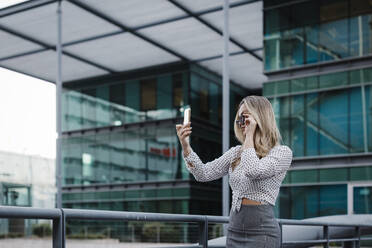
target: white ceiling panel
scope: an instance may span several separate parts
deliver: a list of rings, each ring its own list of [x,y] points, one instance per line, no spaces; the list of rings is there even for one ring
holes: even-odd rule
[[[49,50],[49,51],[42,52],[25,56],[19,57],[13,59],[2,61],[1,60],[0,65],[10,69],[23,72],[27,74],[34,75],[49,81],[55,82],[57,73],[57,53],[53,51]],[[72,80],[79,79],[101,75],[108,73],[100,69],[67,56],[63,55],[62,58],[62,77],[63,81],[68,81]]]
[[[179,58],[129,33],[125,33],[117,35],[111,36],[76,45],[65,47],[65,50],[79,56],[105,66],[116,71],[121,71],[135,69],[143,67],[177,61]]]
[[[263,72],[262,62],[261,64],[257,59],[253,57],[248,54],[239,54],[241,55],[230,56],[229,60],[230,64],[230,79],[234,81],[238,84],[246,88],[253,89],[262,88],[262,84],[268,79],[262,72]],[[199,64],[206,67],[219,74],[222,75],[222,58],[218,59],[201,62]]]
[[[249,49],[259,48],[263,46],[263,32],[262,25],[263,21],[262,10],[262,1],[252,3],[233,8],[230,9],[229,15],[230,17],[229,21],[230,35],[235,39],[244,45]],[[224,12],[220,11],[200,16],[205,20],[217,27],[221,30],[223,30],[223,13]]]
[[[189,59],[194,60],[219,55],[221,55],[223,51],[223,37],[206,26],[193,18],[189,18],[187,19],[181,20],[144,29],[139,30],[140,33],[145,35],[178,52]],[[235,44],[230,43],[230,51],[233,52],[241,50]]]
[[[57,3],[48,4],[41,7],[35,8],[5,17],[0,19],[0,24],[8,28],[24,34],[28,36],[41,41],[50,45],[56,44],[57,38]],[[119,28],[68,2],[69,1],[62,1],[62,13],[63,29],[62,38],[64,43],[77,40],[84,39],[90,37],[121,30]]]
[[[1,43],[0,48],[0,59],[3,58],[22,53],[36,50],[42,48],[42,47],[36,44],[23,39],[0,30],[0,39]]]
[[[167,0],[153,0],[149,1],[127,0],[112,0],[108,1],[96,0],[79,0],[82,2],[102,12],[106,15],[111,17],[122,24],[133,28],[147,24],[156,22],[179,16],[186,15],[183,11],[176,7]]]

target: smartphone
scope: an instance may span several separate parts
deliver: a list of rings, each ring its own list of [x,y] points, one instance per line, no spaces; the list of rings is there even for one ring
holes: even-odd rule
[[[183,125],[188,124],[186,123],[190,122],[191,112],[191,108],[189,107],[187,107],[184,112],[184,118]],[[186,139],[189,143],[190,139],[190,136],[189,135]]]
[[[187,107],[184,112],[184,118],[183,125],[187,124],[189,121],[190,123],[191,109],[190,107]]]

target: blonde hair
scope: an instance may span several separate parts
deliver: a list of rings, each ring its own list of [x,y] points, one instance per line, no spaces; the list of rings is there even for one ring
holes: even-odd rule
[[[243,134],[243,131],[236,122],[239,117],[239,110],[243,103],[250,114],[254,118],[257,123],[257,125],[253,135],[253,141],[257,156],[261,158],[267,155],[268,153],[273,147],[282,143],[282,138],[279,130],[276,124],[275,115],[272,106],[270,102],[267,98],[262,96],[251,95],[243,98],[238,107],[235,118],[234,123],[234,128],[235,138],[243,145],[245,138]],[[232,169],[240,163],[240,155],[243,149],[241,149],[238,157],[232,163]]]

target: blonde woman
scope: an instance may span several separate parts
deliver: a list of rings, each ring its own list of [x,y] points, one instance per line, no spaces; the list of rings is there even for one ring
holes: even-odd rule
[[[177,134],[183,149],[182,156],[186,163],[188,171],[192,173],[197,181],[204,182],[218,179],[227,174],[229,175],[229,184],[232,189],[232,205],[229,218],[228,231],[226,239],[226,247],[252,247],[256,248],[263,247],[280,247],[281,239],[280,227],[274,215],[274,208],[281,184],[292,161],[292,150],[287,146],[281,144],[282,139],[276,124],[274,113],[270,102],[263,96],[249,95],[240,102],[234,123],[234,131],[236,138],[241,144],[230,148],[222,156],[204,164],[198,156],[192,149],[187,138],[192,132],[191,122],[184,125],[176,125]]]

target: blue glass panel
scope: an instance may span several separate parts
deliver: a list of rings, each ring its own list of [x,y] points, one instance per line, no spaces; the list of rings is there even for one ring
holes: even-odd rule
[[[319,205],[319,216],[337,215],[342,214],[347,214],[347,185],[345,184],[343,185],[330,185],[320,186]]]
[[[361,56],[369,54],[372,52],[371,40],[371,36],[372,34],[370,24],[372,17],[372,15],[361,15],[351,18],[350,19],[350,55],[353,56]]]
[[[362,105],[361,90],[360,86],[355,88],[351,88],[349,91],[350,97],[350,151],[351,153],[358,152],[363,152],[364,150],[364,137],[363,128],[363,120]]]
[[[307,26],[304,31],[305,33],[304,38],[305,36],[304,46],[305,44],[305,54],[306,56],[304,60],[306,64],[309,64],[318,62],[319,58],[318,59],[319,53],[319,45],[318,47],[319,41],[319,26],[317,25],[313,25],[311,26]]]
[[[294,157],[295,156],[304,156],[304,133],[305,125],[304,120],[305,122],[304,99],[304,95],[297,95],[290,97],[292,98],[291,107],[291,133],[290,137],[291,137],[290,147],[292,148]]]
[[[372,152],[372,87],[371,85],[366,87],[365,86],[366,108],[366,112],[367,118],[366,116],[367,128],[367,132],[368,150],[370,152]]]
[[[106,132],[107,133],[101,133],[96,135],[95,146],[96,150],[95,169],[94,173],[96,182],[101,183],[109,183],[111,175],[110,150],[112,149],[110,145],[110,134]]]
[[[157,98],[156,96],[157,101],[157,105],[156,118],[159,119],[170,118],[173,116],[172,93],[172,75],[170,74],[165,74],[167,75],[162,75],[158,77],[157,82]]]
[[[135,80],[130,80],[132,81],[127,81],[125,84],[125,107],[126,105],[125,122],[128,123],[136,122],[140,121],[140,88],[139,81]]]
[[[354,202],[353,200],[354,208],[354,213],[357,214],[372,214],[372,187],[369,187],[365,186],[363,187],[355,187],[353,188]]]
[[[319,205],[318,201],[319,197],[319,191],[317,187],[291,187],[291,202],[293,204],[289,207],[291,207],[291,218],[296,219],[301,219],[315,217],[319,215],[319,208],[318,210]]]
[[[320,154],[335,154],[348,153],[348,95],[347,90],[336,90],[338,91],[321,92],[320,95],[319,121],[320,131]]]
[[[81,97],[82,103],[81,101],[82,107],[82,115],[83,119],[82,128],[85,129],[92,128],[96,127],[96,89],[94,88],[92,89],[85,89],[81,90]]]
[[[319,94],[317,93],[306,94],[306,103],[305,108],[307,112],[306,113],[306,123],[305,121],[306,129],[306,154],[307,156],[311,156],[318,155],[319,145],[318,146],[319,136],[319,118],[318,114],[319,102],[318,104],[319,98]]]
[[[97,92],[96,101],[96,125],[97,127],[108,126],[110,125],[110,111],[109,92],[109,88],[107,85],[103,85],[105,86],[97,87],[96,92]]]

